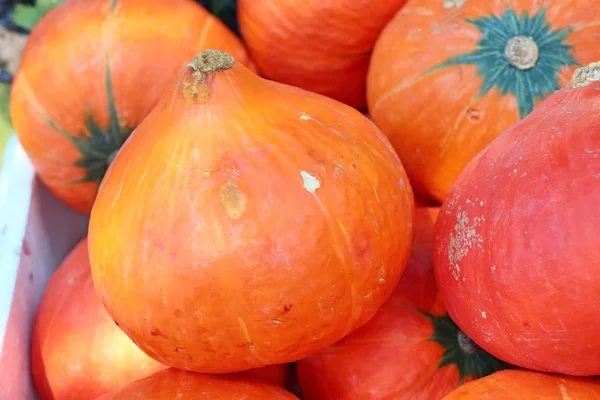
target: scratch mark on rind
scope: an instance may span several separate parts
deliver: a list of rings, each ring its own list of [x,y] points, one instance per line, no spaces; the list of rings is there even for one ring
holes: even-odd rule
[[[563,400],[572,400],[572,399],[568,393],[566,386],[562,384],[559,384],[559,387],[561,394]]]
[[[251,338],[246,324],[243,318],[237,316],[237,319],[243,334],[248,345],[249,350],[253,357],[262,364],[265,365],[267,364],[264,359],[261,358],[258,353],[259,349],[258,348]]]

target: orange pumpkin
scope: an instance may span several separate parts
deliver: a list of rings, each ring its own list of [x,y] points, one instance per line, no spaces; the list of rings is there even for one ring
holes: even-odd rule
[[[457,327],[448,315],[436,287],[433,268],[433,249],[434,225],[440,208],[417,208],[415,216],[414,239],[411,258],[401,280],[392,296],[369,322],[326,350],[298,362],[298,376],[303,395],[310,400],[399,400],[417,399],[439,400],[465,381],[484,376],[506,367],[506,364],[494,358],[480,348]]]
[[[359,109],[366,108],[366,77],[372,50],[381,31],[407,0],[387,0],[383,1],[363,0],[284,0],[272,1],[238,0],[238,14],[240,30],[261,74],[276,81],[296,86],[331,97]]]
[[[122,332],[108,314],[94,290],[87,250],[88,241],[84,239],[74,248],[51,278],[43,295],[34,324],[31,348],[31,364],[33,380],[42,400],[91,400],[116,389],[130,382],[147,376],[166,367],[146,355]]]
[[[443,398],[443,400],[479,400],[483,399],[496,400],[521,400],[530,399],[559,400],[600,400],[600,380],[557,375],[548,375],[536,372],[523,370],[502,370],[484,378],[467,383],[457,389]]]
[[[91,215],[89,231],[91,264],[95,285],[109,312],[129,336],[150,355],[171,366],[203,372],[230,372],[301,359],[329,346],[368,321],[389,297],[403,273],[411,248],[414,199],[400,160],[376,126],[356,110],[326,97],[260,78],[225,53],[211,50],[195,58],[167,89],[159,103],[129,139],[107,172]]]
[[[415,0],[408,3],[385,28],[378,40],[373,53],[367,84],[369,111],[376,124],[386,133],[405,166],[415,190],[442,202],[459,174],[470,160],[496,137],[530,112],[539,101],[567,83],[575,68],[600,58],[600,49],[594,39],[600,32],[597,14],[589,11],[598,7],[597,0],[498,1],[482,0]]]
[[[259,381],[232,375],[206,375],[173,369],[167,369],[144,379],[139,380],[111,393],[98,398],[97,400],[136,400],[141,399],[164,400],[195,400],[199,399],[224,400],[242,399],[247,400],[297,400],[296,396],[277,386],[263,383]]]
[[[94,289],[88,255],[88,242],[85,238],[68,255],[50,280],[41,301],[34,324],[31,350],[32,376],[41,398],[45,400],[92,399],[116,389],[132,381],[145,377],[167,367],[144,354],[115,323],[107,312]],[[283,386],[289,384],[291,373],[289,365],[271,365],[267,367],[245,371],[241,374],[254,377],[264,382]]]
[[[10,108],[12,122],[20,140],[41,179],[59,199],[81,213],[89,213],[100,182],[109,164],[130,133],[156,104],[170,77],[196,54],[206,48],[217,48],[231,52],[243,63],[249,62],[243,45],[221,22],[192,0],[68,0],[45,15],[32,31],[24,51],[22,61],[13,83]]]

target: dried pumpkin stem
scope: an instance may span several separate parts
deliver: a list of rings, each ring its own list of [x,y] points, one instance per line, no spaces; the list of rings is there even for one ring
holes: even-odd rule
[[[539,58],[539,48],[533,38],[524,36],[516,36],[506,41],[505,52],[505,56],[511,65],[520,70],[527,70],[532,68],[536,65]]]
[[[235,61],[232,56],[219,50],[207,49],[193,59],[188,65],[188,67],[194,70],[194,76],[198,79],[202,79],[205,73],[210,72],[227,70],[233,67]]]
[[[575,71],[569,84],[569,87],[574,88],[578,88],[586,86],[594,82],[600,81],[600,62],[594,62],[585,67],[580,68]]]

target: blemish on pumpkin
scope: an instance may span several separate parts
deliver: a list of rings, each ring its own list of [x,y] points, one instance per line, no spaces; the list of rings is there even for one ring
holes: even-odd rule
[[[484,311],[480,310],[481,315],[483,319],[487,319],[487,313]]]
[[[285,306],[284,304],[283,313],[284,315],[291,311],[291,310],[293,306],[293,304],[286,304]]]
[[[458,8],[463,6],[466,2],[466,0],[443,0],[443,7],[447,9],[454,8]]]
[[[483,242],[483,238],[477,233],[476,229],[484,219],[483,217],[476,217],[471,221],[464,210],[458,209],[457,216],[457,222],[454,226],[453,231],[450,235],[450,239],[448,248],[447,257],[451,267],[453,276],[457,280],[459,280],[461,270],[459,263],[470,251],[474,246],[481,247],[481,243]]]
[[[183,95],[185,99],[188,103],[199,104],[206,103],[209,97],[209,90],[207,85],[204,80],[199,80],[195,75],[189,75],[184,77],[181,84],[181,90]]]
[[[150,334],[155,337],[158,336],[162,337],[163,338],[168,339],[166,335],[159,330],[158,328],[155,328],[150,331]]]
[[[221,189],[220,194],[220,200],[228,216],[232,219],[238,219],[245,213],[247,205],[247,200],[246,196],[242,193],[238,186],[232,181],[228,181]]]
[[[405,183],[403,179],[401,178],[400,179],[399,177],[398,184],[400,188],[404,188],[405,187]]]
[[[470,123],[478,123],[482,121],[483,117],[482,113],[479,109],[473,108],[469,108],[466,113],[467,119]]]
[[[378,281],[382,284],[384,284],[388,281],[385,278],[385,265],[382,263],[379,273]]]
[[[277,325],[281,325],[282,323],[282,321],[277,319],[273,319],[272,322]]]
[[[211,172],[207,170],[206,171],[202,171],[201,174],[201,178],[206,179],[209,177],[210,177]]]
[[[315,194],[316,190],[321,187],[321,184],[318,178],[312,175],[305,171],[301,171],[300,174],[303,182],[303,186],[306,190],[307,191],[312,194]]]
[[[301,113],[300,116],[300,120],[313,120],[314,118],[307,114],[303,113]]]
[[[563,400],[572,400],[572,399],[568,393],[568,391],[565,385],[561,384],[558,384],[559,388]]]

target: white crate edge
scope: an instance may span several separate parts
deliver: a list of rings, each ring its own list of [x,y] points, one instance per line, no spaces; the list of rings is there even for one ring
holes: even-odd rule
[[[37,178],[32,165],[16,136],[12,134],[7,144],[0,174],[0,400],[34,400],[38,398],[32,384],[30,361],[31,333],[36,312],[48,281],[57,267],[68,253],[86,234],[88,218],[77,214],[55,198]]]

